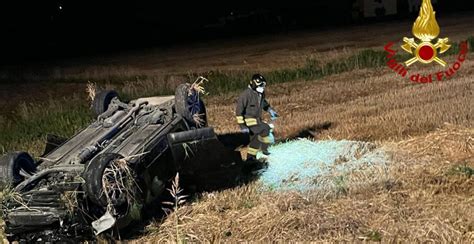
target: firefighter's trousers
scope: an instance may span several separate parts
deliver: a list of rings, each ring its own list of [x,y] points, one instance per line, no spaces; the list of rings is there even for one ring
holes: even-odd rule
[[[271,129],[269,125],[265,123],[259,123],[259,124],[252,126],[249,127],[250,133],[250,143],[248,147],[248,154],[251,156],[256,156],[259,150],[261,149],[265,151],[267,150],[269,145],[271,141],[271,138],[269,137],[270,131]]]

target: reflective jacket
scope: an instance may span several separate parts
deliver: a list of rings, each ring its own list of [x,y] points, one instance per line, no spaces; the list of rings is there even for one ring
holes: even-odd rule
[[[238,125],[242,125],[244,124],[248,126],[253,126],[261,123],[261,118],[262,110],[266,111],[270,108],[270,104],[266,100],[264,95],[257,92],[249,87],[244,91],[240,95],[237,101],[236,110],[236,117]]]

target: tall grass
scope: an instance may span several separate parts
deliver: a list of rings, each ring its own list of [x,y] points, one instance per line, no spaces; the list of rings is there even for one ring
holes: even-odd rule
[[[266,73],[265,76],[272,84],[303,80],[314,80],[323,78],[327,76],[360,69],[373,68],[377,68],[386,65],[387,61],[387,54],[385,51],[369,49],[365,49],[345,58],[329,62],[326,62],[315,59],[308,59],[305,64],[299,67],[274,70]],[[258,73],[258,70],[221,71],[217,70],[206,74],[193,74],[192,76],[202,75],[207,77],[211,81],[207,87],[208,91],[212,94],[222,94],[242,89],[242,84],[249,80],[253,73]],[[446,55],[456,55],[459,51],[459,43],[453,43],[451,48],[447,51]],[[410,59],[412,55],[401,52],[394,57],[400,61]],[[472,51],[474,44],[474,37],[469,37],[467,40],[470,46],[470,51]]]
[[[4,120],[0,125],[0,153],[16,150],[31,150],[37,154],[41,152],[47,134],[53,134],[65,137],[69,137],[73,135],[90,122],[92,118],[87,101],[77,97],[57,99],[59,100],[50,100],[43,104],[29,104],[23,103],[19,105],[14,118]]]
[[[323,64],[319,61],[315,59],[308,59],[305,64],[299,67],[271,71],[265,74],[265,76],[272,84],[279,83],[302,80],[310,80],[319,79],[329,75],[337,74],[357,69],[382,67],[386,62],[386,52],[368,49],[357,53],[344,59],[338,60]],[[246,70],[244,71],[215,71],[207,74],[207,78],[211,81],[207,86],[208,91],[212,94],[219,94],[226,93],[242,89],[242,84],[249,80],[252,74],[259,72],[256,70],[252,71]]]

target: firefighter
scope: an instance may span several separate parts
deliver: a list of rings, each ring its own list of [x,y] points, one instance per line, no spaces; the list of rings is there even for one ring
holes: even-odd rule
[[[270,133],[271,127],[266,123],[261,120],[262,110],[269,112],[272,120],[279,116],[278,115],[275,110],[272,109],[270,105],[266,100],[264,90],[265,92],[266,80],[261,74],[254,74],[247,89],[241,93],[237,101],[236,110],[236,118],[242,132],[250,134],[250,142],[248,146],[247,161],[255,161],[257,153],[261,149],[263,154],[269,156],[268,147],[271,142]]]

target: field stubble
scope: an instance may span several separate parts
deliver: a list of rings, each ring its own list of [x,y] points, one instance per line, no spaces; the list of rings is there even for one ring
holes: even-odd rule
[[[472,69],[474,62],[468,61],[457,76],[447,81],[430,84],[417,84],[402,82],[386,69],[363,69],[328,77],[318,82],[304,81],[271,85],[268,90],[268,99],[282,115],[276,123],[276,133],[279,138],[291,138],[309,129],[319,139],[346,139],[375,141],[394,156],[388,169],[360,175],[355,172],[348,176],[347,190],[344,194],[313,192],[311,194],[260,192],[258,184],[252,184],[220,192],[206,193],[195,203],[184,206],[174,213],[183,221],[180,226],[183,240],[210,242],[242,241],[246,240],[263,241],[317,240],[324,241],[393,241],[422,242],[426,241],[466,243],[474,241],[473,203],[474,185],[472,169],[474,165],[473,94],[474,87]],[[210,123],[221,132],[228,132],[237,130],[233,117],[235,93],[207,98]],[[173,223],[167,220],[149,225],[150,234],[138,241],[168,240],[173,238]],[[434,67],[422,71],[428,73],[434,71]],[[371,182],[366,185],[359,182]]]
[[[276,124],[276,133],[281,138],[291,138],[305,130],[314,131],[319,139],[325,138],[359,140],[395,140],[426,133],[440,127],[446,122],[470,127],[474,126],[474,121],[472,117],[474,113],[474,88],[472,68],[474,61],[467,61],[459,76],[444,82],[437,82],[430,84],[413,84],[408,81],[402,82],[392,73],[385,68],[373,69],[364,69],[327,77],[317,82],[305,81],[273,85],[269,87],[267,96],[270,102],[280,113],[280,117]],[[226,95],[209,98],[209,118],[212,124],[221,132],[227,132],[236,130],[233,116],[235,96]],[[318,130],[319,126],[327,124],[328,130]]]
[[[384,148],[393,154],[394,158],[386,173],[374,178],[373,174],[361,175],[354,172],[358,181],[372,182],[368,184],[347,184],[347,191],[343,194],[313,193],[309,194],[289,193],[261,192],[257,183],[223,191],[203,194],[198,201],[180,208],[174,213],[180,220],[181,240],[204,242],[273,241],[311,240],[316,241],[346,241],[421,242],[468,243],[474,241],[474,215],[473,206],[474,182],[471,173],[462,169],[474,167],[472,159],[474,147],[473,143],[474,130],[446,124],[443,128],[423,136],[419,136],[396,143],[386,143]],[[166,220],[148,225],[149,234],[136,242],[175,240],[173,221]]]
[[[200,241],[283,241],[298,240],[353,241],[461,242],[474,242],[473,202],[474,188],[472,170],[474,166],[473,93],[474,87],[472,69],[474,62],[468,61],[457,76],[447,81],[430,84],[416,84],[401,81],[387,69],[363,69],[328,77],[318,82],[304,81],[271,85],[268,90],[268,98],[281,115],[276,124],[276,133],[279,138],[292,138],[309,129],[319,139],[346,139],[375,141],[392,153],[393,159],[388,171],[382,170],[375,174],[350,175],[348,179],[347,192],[343,194],[314,193],[310,194],[286,193],[261,193],[256,183],[221,192],[204,194],[196,203],[185,206],[176,212],[183,220],[182,226],[183,240]],[[235,93],[208,98],[210,123],[221,132],[228,132],[237,130],[233,117]],[[139,240],[168,240],[172,235],[173,227],[171,222],[165,221],[149,225],[152,234]],[[422,71],[427,73],[435,71],[434,67]],[[372,182],[369,184],[356,184],[361,182]]]

